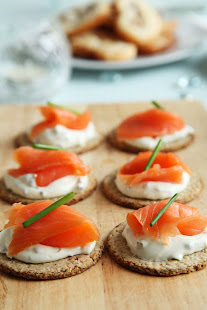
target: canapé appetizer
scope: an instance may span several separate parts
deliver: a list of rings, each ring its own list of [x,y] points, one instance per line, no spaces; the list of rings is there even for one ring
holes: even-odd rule
[[[140,153],[135,157],[116,171],[106,176],[102,183],[102,189],[105,195],[112,201],[122,206],[136,209],[140,207],[144,206],[163,199],[170,198],[174,193],[179,193],[178,201],[182,203],[186,203],[196,198],[204,186],[199,176],[192,172],[190,168],[185,164],[182,161],[179,156],[171,152],[167,153],[158,152],[162,144],[162,140],[160,140],[153,152],[144,152]]]
[[[181,204],[173,201],[175,197],[169,201],[162,201],[135,211],[131,212],[127,215],[127,221],[115,227],[109,235],[107,241],[107,246],[109,254],[116,262],[129,269],[136,272],[157,276],[171,276],[184,273],[188,273],[202,269],[206,266],[207,258],[207,215],[200,215],[197,208]]]
[[[100,234],[96,226],[92,220],[74,209],[63,203],[73,197],[72,192],[55,203],[51,201],[40,201],[25,206],[20,203],[14,204],[7,212],[8,222],[0,233],[0,269],[6,273],[16,276],[31,279],[55,279],[69,277],[81,273],[95,264],[101,256],[103,249],[103,243],[100,239]]]
[[[108,137],[108,141],[114,146],[124,151],[133,152],[137,153],[142,151],[153,150],[157,143],[158,143],[159,139],[163,140],[161,151],[165,152],[174,151],[178,150],[185,147],[192,142],[194,135],[194,130],[191,126],[186,124],[182,117],[176,113],[167,111],[159,104],[153,101],[157,108],[152,109],[139,113],[134,114],[126,119],[114,130],[110,133]]]
[[[99,145],[102,140],[102,138],[98,132],[97,132],[93,123],[91,120],[91,115],[89,111],[85,111],[84,114],[64,106],[57,105],[49,102],[47,106],[40,106],[38,107],[41,113],[44,118],[44,120],[33,126],[29,132],[30,133],[23,133],[18,136],[15,141],[17,146],[27,145],[31,145],[35,143],[48,145],[60,147],[72,152],[77,153],[82,153],[90,150],[94,148]]]
[[[10,203],[21,202],[25,204],[28,204],[38,200],[49,199],[55,201],[69,192],[74,191],[77,195],[67,203],[73,204],[89,196],[96,189],[96,180],[94,176],[91,172],[91,168],[85,165],[78,155],[64,150],[53,150],[37,149],[27,146],[18,148],[14,151],[13,156],[19,167],[15,169],[10,169],[0,181],[0,198]]]

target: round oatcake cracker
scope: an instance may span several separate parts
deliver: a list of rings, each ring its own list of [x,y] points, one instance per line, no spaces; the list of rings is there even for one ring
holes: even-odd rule
[[[131,145],[128,143],[124,141],[119,141],[117,138],[116,134],[116,130],[114,128],[109,134],[107,138],[108,142],[115,147],[123,151],[135,153],[147,151],[152,150],[146,147],[140,147]],[[192,142],[194,138],[194,134],[190,133],[184,138],[180,138],[174,141],[168,142],[163,142],[160,151],[165,152],[173,152],[181,149],[186,147]]]
[[[116,172],[114,172],[106,176],[102,182],[101,187],[104,194],[107,198],[116,204],[120,205],[127,208],[137,209],[144,206],[153,204],[162,200],[154,200],[134,198],[127,197],[118,190],[115,183]],[[189,183],[186,189],[180,193],[176,201],[180,203],[185,204],[196,198],[199,194],[203,188],[203,183],[200,177],[195,174],[193,174],[190,179]]]
[[[109,254],[117,263],[130,270],[140,273],[155,276],[172,276],[189,273],[191,272],[200,270],[206,267],[207,261],[207,248],[203,250],[189,255],[185,255],[183,259],[179,261],[175,259],[170,260],[156,261],[143,260],[133,255],[128,246],[126,240],[122,237],[122,233],[126,225],[126,222],[124,222],[115,227],[108,236],[106,244]]]
[[[48,199],[52,201],[56,201],[60,199],[61,197],[62,196],[58,197],[48,198],[44,197],[41,199],[32,199],[23,197],[17,194],[16,194],[9,189],[6,188],[3,178],[1,179],[0,180],[0,198],[5,201],[6,201],[11,204],[15,203],[20,202],[26,205],[34,202],[43,200]],[[97,183],[95,176],[93,174],[89,174],[89,178],[88,186],[83,190],[76,194],[71,200],[64,204],[68,205],[72,205],[79,202],[79,201],[83,200],[92,194],[95,189],[96,189]]]
[[[8,258],[5,254],[0,254],[0,270],[10,275],[28,279],[31,280],[46,280],[59,279],[73,276],[81,273],[88,269],[97,263],[101,256],[104,248],[103,241],[99,240],[96,244],[95,248],[92,253],[87,255],[85,254],[76,255],[62,259],[52,262],[37,264],[26,263],[13,259]]]
[[[97,134],[97,136],[90,140],[89,140],[85,146],[77,146],[66,149],[70,152],[73,152],[77,154],[79,154],[87,152],[95,148],[103,141],[103,137],[99,134]],[[25,146],[32,146],[34,143],[30,141],[27,134],[26,133],[22,133],[16,137],[14,141],[16,147]]]

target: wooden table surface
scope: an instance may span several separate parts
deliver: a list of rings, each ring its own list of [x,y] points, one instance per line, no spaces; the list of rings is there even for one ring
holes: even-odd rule
[[[131,272],[118,265],[105,253],[97,265],[80,275],[67,279],[48,281],[29,281],[8,276],[0,272],[0,310],[26,309],[33,310],[53,309],[104,310],[149,310],[166,309],[175,310],[207,309],[207,269],[190,274],[166,278],[147,276]],[[207,183],[207,147],[206,143],[207,127],[207,114],[200,103],[179,101],[164,103],[167,109],[178,112],[191,125],[196,129],[196,138],[192,145],[185,149],[177,152],[187,165],[200,174],[206,187]],[[13,142],[15,135],[27,129],[41,118],[34,106],[2,105],[0,109],[0,176],[4,175],[7,169],[16,166],[12,160]],[[90,217],[96,222],[104,239],[113,227],[123,221],[130,210],[113,204],[106,199],[98,188],[91,197],[73,207]],[[122,165],[134,155],[119,151],[113,148],[105,142],[96,149],[81,156],[85,163],[91,165],[99,183],[105,175]],[[150,104],[142,103],[135,103],[131,104],[101,105],[89,106],[94,121],[101,133],[105,134],[127,116],[137,111],[142,111],[150,107]],[[207,214],[207,191],[205,188],[198,198],[189,204],[198,207],[201,212]],[[0,229],[4,227],[4,212],[9,206],[6,202],[0,202]]]

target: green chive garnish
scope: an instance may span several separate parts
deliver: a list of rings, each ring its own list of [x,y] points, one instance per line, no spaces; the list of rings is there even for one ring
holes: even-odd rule
[[[45,216],[59,207],[70,200],[74,197],[74,193],[72,192],[68,194],[52,204],[45,209],[41,211],[27,220],[22,223],[23,227],[26,228],[37,221]]]
[[[63,148],[54,146],[39,144],[33,144],[32,147],[37,149],[50,150],[66,150]]]
[[[157,108],[164,110],[166,109],[157,102],[155,101],[150,102]]]
[[[178,196],[177,192],[169,201],[158,213],[151,222],[150,224],[151,228],[163,214],[168,208],[175,200]]]
[[[153,151],[153,152],[146,165],[144,169],[144,171],[149,169],[153,163],[156,156],[160,149],[163,142],[163,141],[164,140],[160,139],[157,144],[154,150]]]
[[[47,102],[47,105],[61,109],[70,111],[71,112],[78,115],[81,114],[76,110],[72,109],[65,106],[55,104],[51,102]]]

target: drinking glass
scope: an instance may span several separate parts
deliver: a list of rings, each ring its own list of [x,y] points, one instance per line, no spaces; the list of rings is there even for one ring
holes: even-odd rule
[[[71,62],[69,43],[57,22],[54,20],[34,24],[30,24],[26,22],[13,25],[5,25],[0,27],[0,35],[1,39],[0,48],[0,102],[16,102],[34,102],[47,100],[66,83],[70,74]]]

